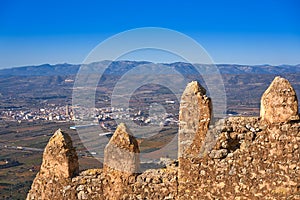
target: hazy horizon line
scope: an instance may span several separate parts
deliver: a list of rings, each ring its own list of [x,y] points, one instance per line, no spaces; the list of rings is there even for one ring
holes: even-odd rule
[[[212,63],[191,63],[178,60],[179,61],[163,62],[159,62],[147,60],[113,60],[115,61],[109,60],[100,60],[102,61],[97,61],[89,63],[87,64],[89,65],[94,63],[107,62],[147,62],[155,64],[172,64],[179,63],[192,64],[192,65],[196,64],[205,65],[230,65],[249,66],[282,66],[286,65],[291,66],[296,66],[300,65],[300,63],[292,64],[285,63],[277,64],[263,63],[257,64],[253,64],[233,63],[220,62]],[[0,67],[0,70],[10,69],[26,67],[36,67],[44,65],[51,65],[51,66],[68,64],[69,65],[83,65],[87,63],[82,63],[62,62],[58,62],[54,63],[50,62],[49,63],[29,64],[20,65],[16,66]]]

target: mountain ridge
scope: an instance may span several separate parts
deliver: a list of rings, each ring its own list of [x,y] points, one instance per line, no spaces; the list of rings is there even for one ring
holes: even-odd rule
[[[0,76],[45,76],[68,75],[73,75],[77,74],[81,66],[86,66],[94,68],[100,65],[105,66],[108,62],[111,65],[106,69],[105,73],[112,75],[119,75],[120,73],[128,71],[138,66],[143,64],[160,65],[168,66],[173,68],[179,72],[185,74],[194,74],[195,70],[194,66],[198,67],[206,72],[211,65],[207,64],[191,64],[182,62],[166,63],[155,63],[144,61],[99,61],[101,62],[96,62],[85,65],[75,64],[69,64],[67,63],[51,65],[50,64],[46,64],[30,66],[24,66],[12,68],[2,69],[0,71]],[[221,74],[281,74],[296,73],[300,73],[300,64],[294,65],[289,65],[285,64],[281,65],[271,65],[267,64],[259,65],[253,65],[231,64],[216,64],[217,69],[219,70]]]

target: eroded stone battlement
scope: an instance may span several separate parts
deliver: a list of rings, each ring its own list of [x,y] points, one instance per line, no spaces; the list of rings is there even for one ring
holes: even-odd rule
[[[137,174],[139,167],[139,148],[136,140],[124,124],[120,124],[110,141],[105,149],[104,169],[91,169],[78,173],[78,160],[70,138],[67,134],[59,130],[53,135],[44,151],[41,169],[37,175],[28,194],[27,199],[165,199],[300,199],[300,126],[297,97],[295,91],[286,79],[277,76],[261,98],[261,112],[260,117],[232,117],[217,121],[212,124],[212,109],[211,102],[204,89],[196,81],[189,84],[183,94],[180,106],[179,146],[178,159],[163,169],[153,169]]]

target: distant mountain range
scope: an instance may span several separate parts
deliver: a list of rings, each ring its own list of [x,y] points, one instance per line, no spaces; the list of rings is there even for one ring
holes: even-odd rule
[[[66,64],[57,64],[55,65],[45,64],[37,66],[28,66],[5,69],[0,70],[0,76],[42,76],[75,75],[79,70],[81,66],[80,64]],[[227,64],[218,64],[216,65],[219,70],[221,74],[287,74],[300,73],[300,64],[296,65],[281,65],[277,66],[267,65],[249,65]],[[144,64],[157,65],[151,62],[141,61],[113,61],[104,73],[114,75],[120,75],[140,65]],[[164,64],[162,65],[168,66],[176,70],[181,73],[186,74],[192,74],[197,73],[192,65],[188,63],[176,62],[177,63]],[[99,66],[104,66],[111,61],[100,61],[102,62],[97,62],[86,65],[92,74],[95,72]],[[209,71],[210,65],[200,64],[194,64],[194,66],[200,67],[203,72]]]

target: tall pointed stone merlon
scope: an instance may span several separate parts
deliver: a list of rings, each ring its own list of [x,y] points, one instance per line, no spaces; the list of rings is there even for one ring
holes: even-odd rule
[[[105,148],[104,153],[104,169],[108,167],[111,169],[114,169],[122,172],[133,173],[131,174],[138,173],[140,168],[140,164],[139,153],[140,153],[138,143],[134,136],[131,134],[129,130],[124,123],[120,123],[109,142]]]
[[[66,178],[70,178],[77,174],[79,171],[78,157],[75,149],[73,146],[71,138],[67,133],[65,133],[59,128],[50,139],[44,151],[43,156],[43,161],[41,166],[40,173],[49,173],[54,174],[60,177]]]
[[[296,93],[289,81],[283,78],[279,77],[275,77],[275,78],[271,84],[264,93],[261,99],[261,103],[260,116],[262,121],[272,124],[273,123],[277,123],[286,122],[291,120],[295,120],[299,119],[298,110],[298,103]]]
[[[135,179],[140,170],[139,148],[138,143],[125,124],[120,123],[117,128],[109,142],[106,146],[104,150],[104,162],[103,171],[111,177],[108,182],[108,187],[104,191],[104,196],[108,199],[115,199],[113,200],[121,199],[124,193],[129,181],[131,178]]]
[[[180,104],[179,121],[179,147],[178,158],[187,158],[198,157],[204,140],[206,136],[212,116],[212,109],[211,100],[206,95],[206,91],[198,82],[194,81],[189,83],[186,88],[182,95]]]
[[[36,176],[32,184],[31,189],[28,194],[27,197],[28,200],[35,199],[57,199],[62,198],[63,194],[62,190],[56,188],[63,188],[71,183],[71,178],[75,176],[79,172],[79,168],[78,157],[75,148],[73,147],[71,137],[60,129],[58,129],[50,139],[44,151],[43,156],[42,164],[39,172]]]

